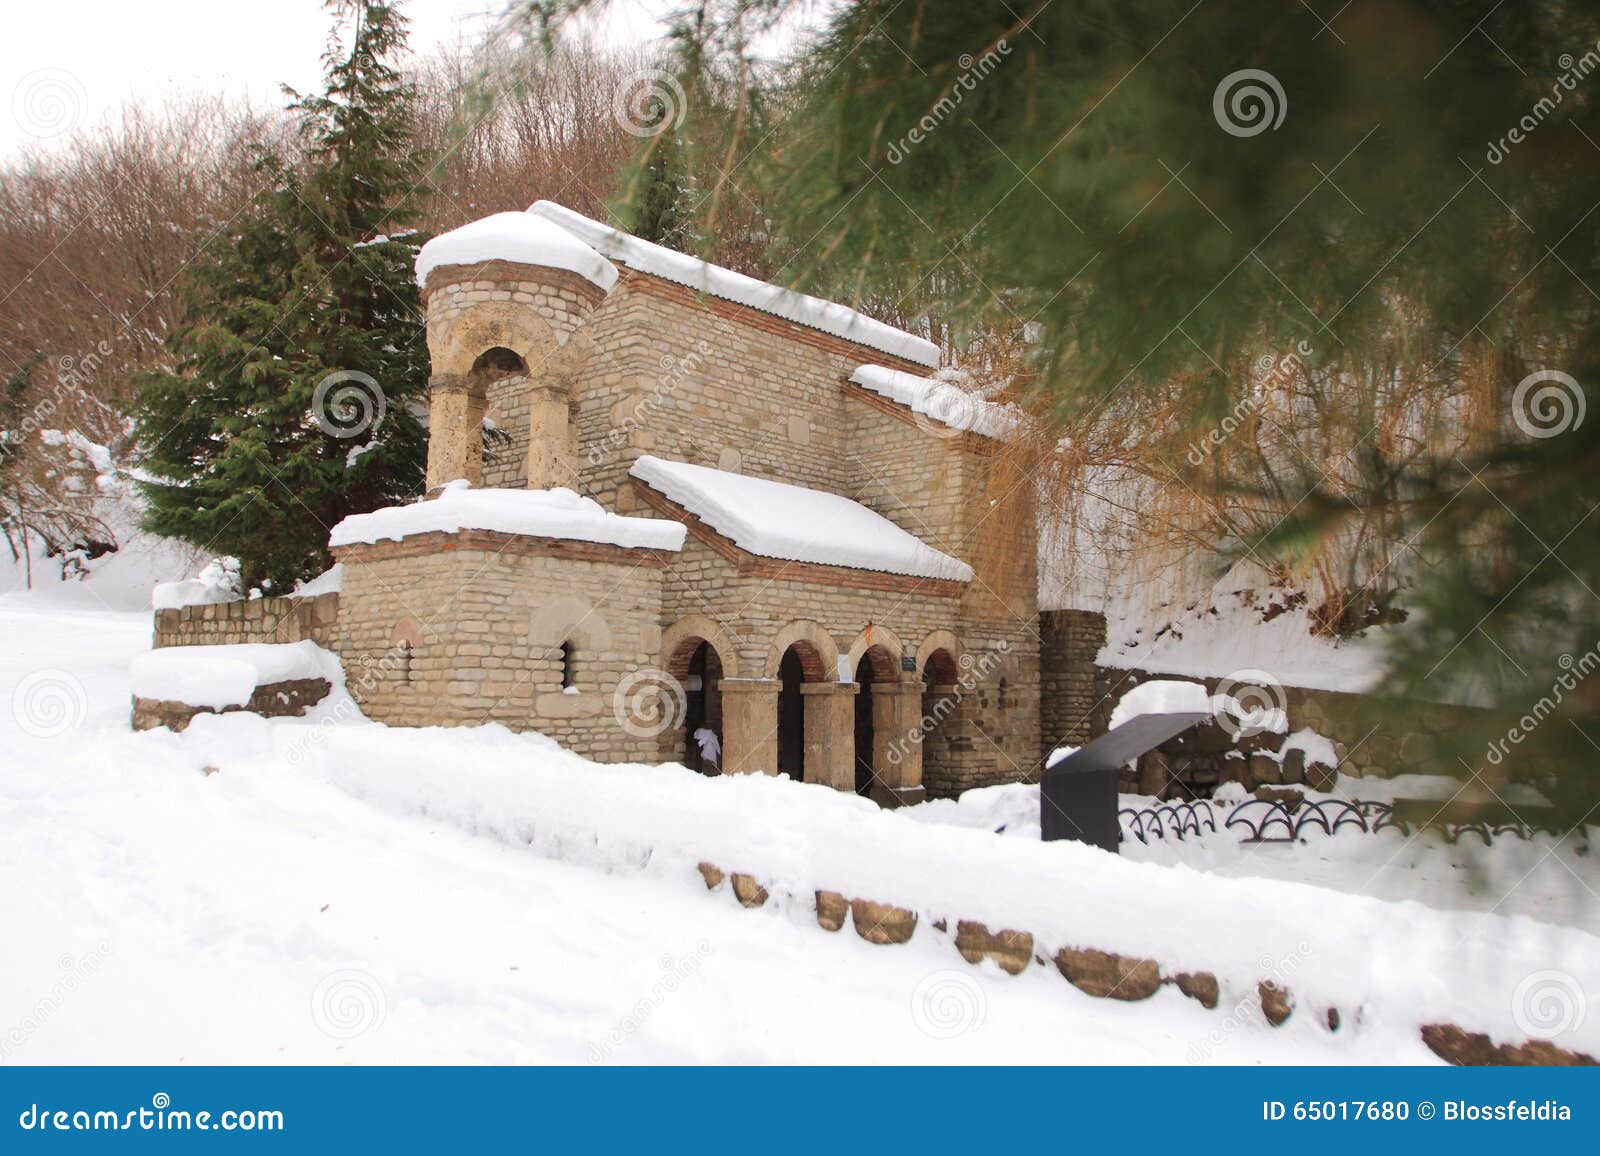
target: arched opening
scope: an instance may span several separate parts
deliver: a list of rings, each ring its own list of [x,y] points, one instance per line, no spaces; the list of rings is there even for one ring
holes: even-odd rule
[[[474,362],[468,376],[468,393],[471,409],[476,413],[480,436],[480,453],[484,485],[502,485],[511,480],[505,471],[514,469],[518,455],[513,432],[507,429],[507,415],[518,411],[515,395],[526,381],[528,370],[523,358],[508,347],[497,346],[484,351]]]
[[[684,766],[706,775],[719,775],[723,767],[724,716],[721,683],[726,674],[724,660],[716,645],[698,633],[680,632],[684,624],[672,629],[666,642],[667,672],[683,688],[683,724],[663,733],[663,758],[681,761]],[[713,623],[703,623],[701,629],[715,627]]]
[[[722,719],[722,705],[719,687],[723,674],[720,659],[709,643],[701,639],[690,654],[683,683],[685,690],[684,765],[703,774],[714,775],[721,773]]]
[[[477,357],[470,370],[470,376],[473,382],[487,385],[511,376],[526,375],[527,367],[522,357],[513,351],[503,346],[496,346],[485,351]]]
[[[794,781],[805,781],[805,698],[801,689],[806,682],[821,682],[825,676],[822,654],[812,642],[796,641],[785,649],[779,662],[777,676],[779,682],[778,721],[778,770],[780,774],[788,774]]]
[[[952,738],[955,727],[946,725],[947,720],[958,711],[961,703],[958,666],[949,651],[939,648],[932,651],[924,661],[921,673],[923,681],[922,710],[922,772],[924,785],[932,784],[934,790],[939,790],[950,781],[953,770]]]
[[[877,686],[893,682],[895,678],[895,659],[882,645],[871,645],[862,654],[854,672],[854,679],[861,687],[854,703],[855,719],[855,793],[865,796],[870,795],[875,781],[887,781],[884,768],[877,765],[882,753],[878,750],[880,725],[884,711],[877,701],[874,691]]]
[[[780,688],[778,710],[778,769],[780,774],[787,774],[795,781],[804,781],[804,698],[800,688],[805,680],[803,664],[797,652],[798,646],[792,646],[784,653],[779,666]]]

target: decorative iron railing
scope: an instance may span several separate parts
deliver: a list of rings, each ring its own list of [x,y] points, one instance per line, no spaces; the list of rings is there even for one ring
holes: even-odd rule
[[[1390,803],[1355,800],[1304,800],[1292,806],[1280,801],[1250,799],[1231,808],[1221,822],[1222,831],[1241,830],[1243,843],[1296,843],[1315,831],[1330,836],[1348,828],[1370,834],[1391,827],[1409,836],[1414,829],[1434,828],[1452,845],[1467,833],[1477,834],[1487,846],[1494,837],[1510,834],[1526,840],[1539,830],[1560,836],[1568,833],[1544,817],[1545,808],[1526,808],[1523,814],[1512,816],[1501,811],[1491,816],[1469,817],[1441,806],[1437,811],[1411,804],[1399,811]],[[1148,808],[1121,808],[1119,814],[1124,842],[1130,838],[1147,844],[1153,839],[1197,837],[1218,833],[1218,817],[1225,808],[1209,800],[1164,802]]]

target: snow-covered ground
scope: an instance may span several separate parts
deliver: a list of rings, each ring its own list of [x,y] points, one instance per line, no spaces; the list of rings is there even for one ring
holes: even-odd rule
[[[310,727],[235,717],[205,735],[129,734],[126,666],[149,642],[148,614],[55,609],[47,595],[0,598],[0,699],[33,688],[27,734],[9,709],[0,718],[0,1062],[435,1062],[486,1061],[1184,1062],[1218,1019],[1172,990],[1133,1006],[1089,998],[1043,967],[1013,979],[989,965],[971,968],[933,933],[889,949],[819,929],[810,913],[775,906],[751,912],[687,879],[631,876],[563,863],[437,818],[375,806],[317,775],[259,755],[262,734]],[[1280,1062],[1429,1060],[1419,1041],[1398,1029],[1331,1037],[1308,1022],[1279,1030],[1234,1032],[1207,1054],[1222,1060]],[[547,743],[494,730],[452,734],[432,750],[467,767],[489,753],[532,761],[553,756]],[[66,713],[50,723],[39,672],[50,671]],[[351,769],[381,776],[383,762]]]
[[[558,775],[584,763],[541,739],[498,730],[402,732],[358,722],[322,725],[239,716],[198,721],[184,736],[127,731],[127,666],[148,643],[147,614],[57,609],[38,593],[0,600],[0,625],[10,642],[0,663],[0,694],[25,713],[0,715],[0,921],[0,1057],[20,1062],[341,1062],[586,1060],[1013,1062],[1358,1062],[1431,1060],[1411,1026],[1378,1014],[1333,1036],[1304,1015],[1282,1028],[1219,1029],[1227,1020],[1168,989],[1139,1004],[1091,999],[1042,966],[1015,977],[962,963],[945,937],[924,926],[907,946],[881,947],[819,929],[806,905],[783,900],[746,912],[725,892],[707,893],[690,870],[626,870],[629,849],[571,841],[566,862],[552,859],[565,833],[515,832],[520,812],[482,810],[481,788],[496,774]],[[1569,932],[1552,959],[1571,961],[1600,942]],[[627,769],[591,767],[602,798],[626,782]],[[67,713],[51,716],[39,694],[54,685]],[[1288,897],[1308,906],[1333,893],[1298,888]],[[636,772],[700,781],[670,767]],[[762,790],[820,791],[765,780]],[[458,778],[465,804],[440,788]],[[1208,918],[1227,920],[1226,895]]]

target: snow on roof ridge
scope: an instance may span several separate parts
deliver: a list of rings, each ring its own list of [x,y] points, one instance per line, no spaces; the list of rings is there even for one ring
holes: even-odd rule
[[[704,521],[708,526],[750,553],[766,557],[966,583],[974,577],[969,565],[936,549],[862,504],[832,493],[644,455],[634,461],[629,473]]]
[[[934,369],[939,365],[939,351],[934,343],[874,319],[846,306],[765,282],[645,240],[585,216],[554,202],[541,200],[530,206],[527,213],[558,225],[605,256],[639,270],[714,296],[735,302]]]
[[[546,490],[473,489],[465,480],[448,483],[438,497],[346,517],[331,530],[330,547],[398,540],[430,532],[453,533],[469,529],[610,544],[627,548],[682,549],[686,527],[670,520],[624,516],[606,511],[595,501],[563,487]]]
[[[951,429],[968,431],[997,440],[1011,440],[1022,431],[1027,420],[1026,412],[1016,405],[995,403],[940,378],[918,376],[876,364],[864,364],[856,368],[849,380],[884,397],[907,406],[917,413]]]
[[[416,284],[424,288],[428,276],[435,268],[446,265],[467,265],[496,260],[550,267],[573,272],[608,292],[620,276],[614,265],[588,244],[555,221],[521,212],[505,211],[479,219],[439,235],[424,244],[415,259]]]

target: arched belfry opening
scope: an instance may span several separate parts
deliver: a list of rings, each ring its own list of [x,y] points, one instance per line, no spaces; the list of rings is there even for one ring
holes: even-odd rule
[[[469,373],[469,380],[486,386],[511,377],[527,375],[527,366],[521,355],[503,346],[495,346],[485,351],[476,358]]]

